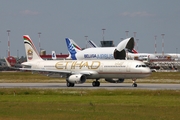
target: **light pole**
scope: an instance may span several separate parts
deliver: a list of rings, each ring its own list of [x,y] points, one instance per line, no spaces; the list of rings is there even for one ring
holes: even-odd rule
[[[166,34],[161,34],[162,36],[162,54],[164,57],[164,35]]]
[[[1,58],[1,52],[2,54],[1,49],[1,40],[0,43],[0,60]]]
[[[157,54],[157,45],[156,40],[157,36],[155,34],[154,38],[155,36],[155,54]]]
[[[137,52],[138,50],[138,43],[139,39],[136,39],[137,43],[136,46],[137,44]]]
[[[134,40],[136,37],[136,33],[138,32],[134,32]]]
[[[130,31],[125,31],[126,33],[126,38],[128,38],[128,32]]]
[[[17,50],[17,59],[19,59],[19,50]]]
[[[41,48],[40,39],[41,32],[38,32],[39,36],[39,54],[41,52]]]
[[[103,28],[102,31],[103,29],[103,42],[104,40],[104,31],[107,29]]]
[[[178,53],[178,48],[176,48],[176,56]]]
[[[8,58],[10,55],[10,42],[9,38],[10,34],[11,31],[9,30],[7,30],[8,36]]]
[[[87,37],[89,36],[85,36],[86,40],[86,49],[87,47]]]

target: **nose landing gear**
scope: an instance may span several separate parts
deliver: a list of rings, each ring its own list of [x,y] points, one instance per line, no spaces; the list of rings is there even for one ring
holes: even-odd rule
[[[132,79],[133,83],[132,85],[133,87],[137,87],[136,79]]]

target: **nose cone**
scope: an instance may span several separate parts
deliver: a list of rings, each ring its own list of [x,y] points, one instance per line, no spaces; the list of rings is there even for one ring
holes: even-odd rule
[[[145,76],[146,77],[150,76],[152,72],[151,71],[149,67],[147,67],[144,69],[143,70],[142,72]]]

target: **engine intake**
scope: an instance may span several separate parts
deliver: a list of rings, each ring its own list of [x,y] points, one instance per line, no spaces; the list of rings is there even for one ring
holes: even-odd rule
[[[69,76],[67,79],[67,81],[70,83],[74,83],[78,84],[83,83],[86,81],[86,76],[81,74],[76,74]]]

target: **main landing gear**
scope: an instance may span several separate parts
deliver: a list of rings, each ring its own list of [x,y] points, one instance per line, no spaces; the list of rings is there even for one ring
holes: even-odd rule
[[[92,84],[93,87],[99,87],[100,85],[100,83],[97,78],[96,81],[93,81]]]
[[[132,85],[133,87],[137,87],[136,79],[132,79],[133,83]]]
[[[74,87],[74,83],[71,83],[67,82],[67,87]]]

